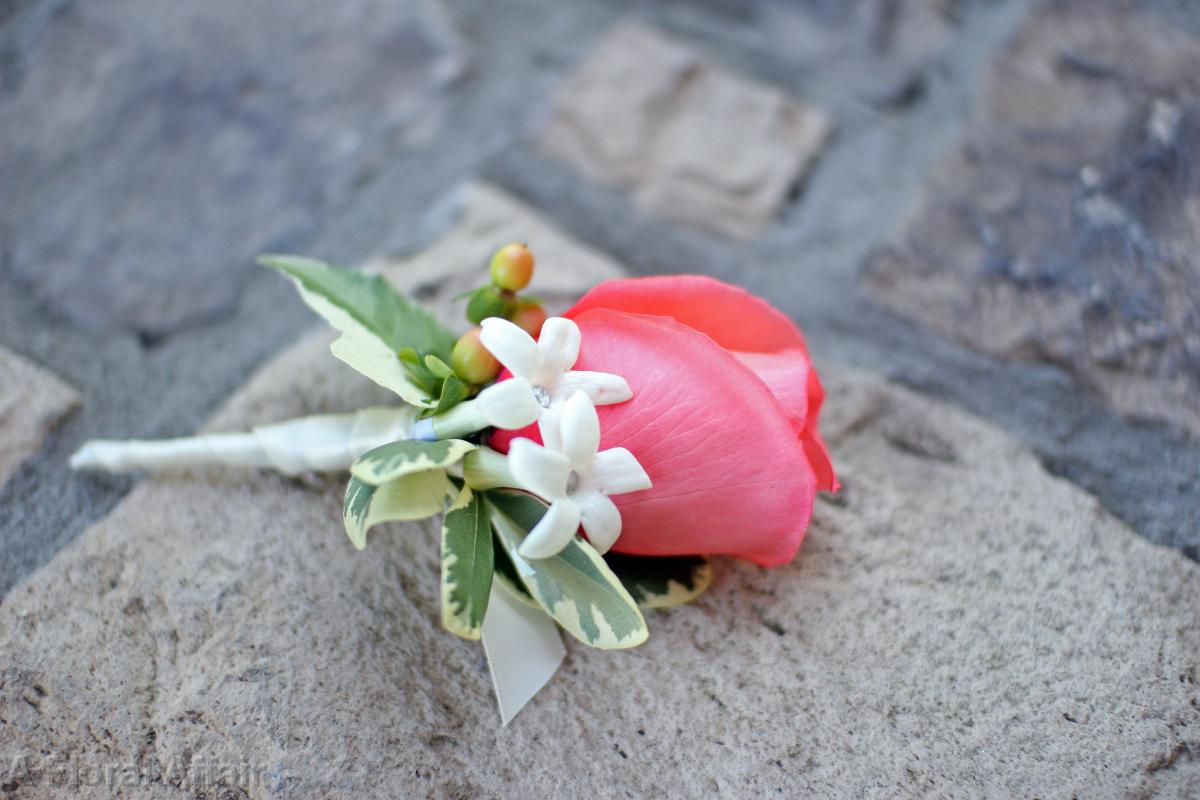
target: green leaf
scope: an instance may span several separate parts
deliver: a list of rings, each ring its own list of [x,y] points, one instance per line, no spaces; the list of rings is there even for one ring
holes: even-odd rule
[[[368,529],[383,522],[421,519],[441,512],[451,487],[444,470],[429,470],[403,476],[377,487],[364,482],[352,476],[348,483],[344,502],[343,519],[347,534],[357,549],[364,550]]]
[[[620,581],[591,546],[577,536],[559,555],[545,559],[526,560],[519,555],[518,549],[525,535],[540,519],[546,507],[542,502],[528,495],[507,491],[488,492],[494,528],[521,581],[540,606],[571,634],[586,644],[603,649],[633,648],[648,638],[648,629],[637,605]]]
[[[431,354],[425,357],[424,364],[428,371],[439,378],[446,379],[454,376],[452,368],[438,357]]]
[[[473,493],[470,487],[464,486],[444,517],[441,540],[442,621],[447,630],[464,638],[478,639],[490,596],[493,574],[493,542],[488,505],[482,495]]]
[[[475,324],[481,323],[484,319],[492,317],[509,318],[516,309],[516,301],[512,294],[504,292],[492,286],[486,286],[471,292],[466,311],[467,319]]]
[[[413,440],[396,441],[370,450],[352,464],[350,471],[353,476],[366,484],[377,486],[409,474],[447,467],[461,460],[467,453],[477,449],[476,445],[463,440],[449,439],[430,442]]]
[[[443,381],[437,405],[432,411],[433,415],[444,413],[469,397],[469,391],[465,383],[452,374]]]
[[[400,361],[407,371],[409,379],[415,384],[431,399],[436,395],[440,382],[439,378],[428,369],[421,357],[414,348],[407,347],[399,350],[397,354]]]
[[[330,347],[334,355],[379,384],[395,392],[407,402],[426,408],[434,404],[412,379],[397,354],[406,347],[448,360],[456,337],[431,315],[412,304],[397,292],[381,277],[336,268],[315,260],[292,256],[261,256],[259,263],[277,270],[291,278],[295,283],[303,300],[343,335]]]
[[[656,557],[634,556],[609,552],[605,557],[607,563],[637,603],[644,608],[668,608],[692,601],[706,590],[711,582],[711,566],[708,560],[702,556]]]

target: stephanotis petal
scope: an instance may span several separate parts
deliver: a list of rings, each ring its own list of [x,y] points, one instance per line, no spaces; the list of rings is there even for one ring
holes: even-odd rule
[[[626,448],[619,447],[597,452],[585,481],[588,486],[606,494],[621,494],[649,489],[653,486],[650,478],[635,457]]]
[[[512,442],[509,453],[509,464],[512,474],[521,487],[541,497],[548,502],[553,502],[566,497],[569,477],[571,469],[567,457],[536,444],[527,439],[518,439]]]
[[[541,438],[541,442],[546,448],[559,453],[563,453],[562,434],[562,421],[563,403],[554,403],[540,413],[537,427]]]
[[[597,491],[579,491],[571,497],[579,506],[581,513],[581,523],[591,545],[601,554],[606,553],[618,539],[621,533],[622,525],[621,515],[617,507],[609,497]]]
[[[541,519],[521,544],[518,551],[523,558],[532,559],[548,558],[557,554],[569,544],[579,528],[581,516],[581,509],[577,503],[570,499],[563,498],[552,503]]]
[[[541,353],[537,344],[526,332],[512,322],[502,318],[494,317],[482,320],[480,340],[486,349],[514,376],[534,380],[541,364]]]
[[[623,402],[632,398],[632,392],[627,381],[622,376],[600,372],[573,370],[565,373],[559,378],[551,395],[552,401],[565,400],[578,391],[585,393],[596,406]]]
[[[561,451],[575,469],[590,465],[598,450],[600,438],[600,425],[596,410],[590,399],[583,392],[578,392],[566,401],[561,413],[559,428],[561,440]]]
[[[532,386],[525,378],[513,378],[495,384],[483,390],[475,401],[484,419],[493,427],[506,430],[517,430],[525,427],[537,420],[542,410],[534,397]]]
[[[560,317],[553,317],[546,320],[542,327],[537,344],[542,360],[542,368],[547,374],[546,381],[555,380],[574,365],[578,357],[580,346],[580,331],[573,321]]]

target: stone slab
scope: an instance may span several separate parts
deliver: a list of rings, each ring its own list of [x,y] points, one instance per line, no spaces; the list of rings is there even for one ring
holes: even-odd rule
[[[766,227],[819,154],[832,128],[828,117],[773,88],[734,75],[664,35],[629,22],[611,31],[559,89],[537,143],[544,152],[568,163],[592,180],[629,191],[638,205],[652,214],[738,237],[749,237]]]
[[[70,410],[78,404],[80,399],[76,391],[54,375],[0,346],[0,486],[4,485],[24,460],[37,451],[46,436]]]
[[[5,189],[0,211],[0,261],[46,305],[87,330],[135,331],[155,342],[173,331],[232,314],[254,256],[309,235],[389,161],[431,140],[444,117],[447,89],[467,68],[465,48],[437,0],[398,4],[384,0],[349,0],[332,12],[324,2],[214,0],[181,6],[145,0],[114,0],[105,4],[42,2],[45,12],[9,29],[0,99],[0,183]]]
[[[985,78],[981,105],[965,138],[934,174],[924,196],[893,244],[882,249],[869,265],[866,282],[875,298],[926,326],[982,350],[1010,358],[1051,362],[1067,369],[1119,411],[1136,418],[1162,420],[1200,436],[1200,214],[1200,33],[1156,12],[1153,4],[1070,2],[1045,3],[995,61]]]
[[[536,258],[534,279],[527,291],[540,300],[550,313],[564,311],[578,296],[581,289],[603,280],[621,277],[626,273],[611,258],[569,235],[511,194],[489,183],[471,182],[453,192],[446,210],[456,221],[449,233],[413,256],[384,256],[368,261],[364,269],[394,276],[397,283],[409,287],[413,297],[435,304],[435,309],[445,323],[457,329],[463,326],[465,302],[443,302],[486,283],[489,259],[499,246],[512,241],[528,243]]]
[[[144,480],[122,503],[0,603],[0,764],[31,766],[30,774],[4,776],[4,790],[14,797],[75,796],[36,771],[47,755],[75,764],[147,769],[143,796],[347,797],[799,796],[1194,796],[1200,786],[1200,689],[1196,677],[1200,646],[1200,566],[1138,537],[1072,484],[1049,476],[1023,447],[978,419],[875,379],[827,368],[826,430],[847,489],[822,502],[798,560],[774,571],[720,560],[713,589],[691,607],[650,614],[650,642],[627,653],[600,652],[571,644],[566,668],[507,729],[500,729],[480,648],[439,630],[437,530],[433,524],[392,525],[357,554],[340,530],[341,480],[289,480],[263,473],[201,472]],[[379,401],[379,393],[327,355],[325,333],[306,339],[266,365],[215,416],[209,430],[237,429],[268,420]],[[421,274],[421,258],[388,267],[390,277]],[[575,271],[579,291],[594,277]],[[431,291],[443,310],[448,292]],[[518,233],[498,226],[496,239]]]

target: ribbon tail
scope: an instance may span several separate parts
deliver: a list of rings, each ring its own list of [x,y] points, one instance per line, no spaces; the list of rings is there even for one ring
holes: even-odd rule
[[[493,582],[489,603],[482,628],[482,639],[498,703],[502,723],[505,727],[554,675],[564,658],[566,651],[555,622],[544,613],[526,605]]]

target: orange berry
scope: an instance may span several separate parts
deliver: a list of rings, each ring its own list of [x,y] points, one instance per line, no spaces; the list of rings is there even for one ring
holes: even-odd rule
[[[534,256],[525,244],[511,243],[500,248],[493,255],[490,264],[490,272],[493,283],[499,288],[510,291],[518,291],[526,287],[531,281],[534,268]]]
[[[456,342],[451,355],[451,367],[457,376],[465,382],[471,384],[484,384],[495,378],[501,370],[501,365],[483,345],[480,338],[481,329],[477,327],[467,332]]]
[[[547,313],[543,307],[535,301],[527,299],[520,299],[516,310],[511,317],[511,321],[520,327],[535,339],[539,337],[541,328],[547,318]]]

